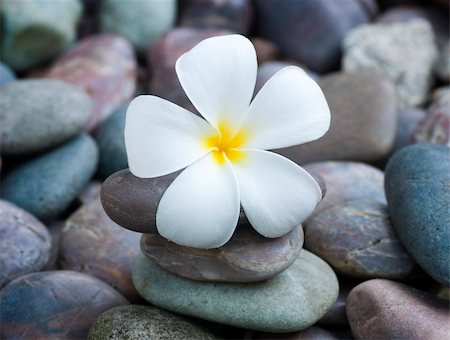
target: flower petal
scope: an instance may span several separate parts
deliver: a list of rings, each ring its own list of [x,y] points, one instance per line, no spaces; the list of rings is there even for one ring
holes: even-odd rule
[[[156,217],[156,221],[158,232],[167,239],[184,246],[199,248],[216,248],[225,244],[231,237],[237,224],[240,210],[239,192],[237,180],[230,165],[226,162],[219,166],[211,153],[203,158],[187,168],[178,176],[165,192],[159,204]]]
[[[130,171],[137,177],[148,178],[162,176],[179,170],[193,163],[210,151],[204,145],[204,139],[215,131],[206,121],[186,110],[172,103],[158,97],[145,95],[136,97],[130,104],[127,111],[125,129],[125,143]]]
[[[232,164],[238,178],[240,187],[241,203],[248,219],[254,228],[262,235],[266,237],[279,237],[287,233],[294,227],[305,220],[313,211],[321,198],[321,189],[315,180],[303,169],[291,161],[275,153],[259,150],[245,150],[245,158],[238,162]]]
[[[196,108],[215,128],[221,123],[231,125],[234,131],[238,129],[251,100],[256,80],[257,68],[256,52],[251,42],[246,38],[240,35],[228,35],[205,39],[178,59],[176,65],[176,71],[181,84],[188,97]]]
[[[242,124],[244,130],[250,132],[245,148],[270,149],[276,149],[304,143],[317,139],[328,131],[330,124],[330,111],[324,95],[320,87],[300,67],[290,66],[279,71],[267,82],[254,99]]]

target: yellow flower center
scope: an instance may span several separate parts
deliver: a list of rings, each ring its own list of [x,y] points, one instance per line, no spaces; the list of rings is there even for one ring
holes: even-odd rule
[[[242,160],[244,156],[244,152],[237,150],[246,142],[247,135],[244,129],[240,129],[237,134],[233,134],[233,132],[229,124],[223,122],[219,122],[218,127],[219,133],[215,133],[206,137],[204,141],[205,147],[208,149],[213,149],[212,154],[214,158],[218,164],[225,164],[225,157],[232,162],[237,162]]]

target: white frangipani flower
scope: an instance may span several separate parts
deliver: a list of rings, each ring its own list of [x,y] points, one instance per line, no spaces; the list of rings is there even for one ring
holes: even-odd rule
[[[309,216],[321,198],[321,190],[316,181],[298,165],[279,155],[265,150],[281,148],[312,141],[325,134],[330,124],[330,112],[325,98],[320,88],[302,69],[293,66],[284,68],[272,77],[251,102],[257,74],[257,62],[254,47],[248,39],[239,35],[229,35],[206,39],[179,58],[176,64],[176,71],[182,86],[192,103],[205,119],[201,118],[174,104],[155,96],[144,95],[136,97],[130,104],[126,115],[125,141],[130,171],[137,177],[148,178],[161,176],[186,168],[167,189],[159,203],[156,218],[158,232],[164,237],[180,245],[201,248],[215,248],[224,245],[231,237],[237,225],[241,204],[250,223],[261,235],[272,238],[284,235]]]

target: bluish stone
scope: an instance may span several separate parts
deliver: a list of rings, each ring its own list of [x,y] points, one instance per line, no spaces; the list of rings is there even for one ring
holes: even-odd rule
[[[410,254],[427,273],[440,283],[450,285],[450,171],[450,149],[444,145],[424,144],[416,144],[402,149],[393,156],[387,166],[385,176],[385,186],[389,209],[394,227],[400,239]]]
[[[101,124],[96,133],[95,137],[99,147],[100,155],[98,171],[99,174],[103,179],[120,170],[128,168],[127,156],[125,148],[124,135],[125,120],[128,103],[127,103],[118,109],[107,119]]]
[[[6,176],[2,184],[2,198],[12,202],[30,212],[41,220],[48,220],[56,217],[64,211],[88,182],[96,170],[98,159],[98,151],[95,141],[87,135],[80,136],[63,145],[20,166]]]
[[[1,62],[0,63],[0,86],[7,84],[7,83],[16,79],[16,77],[12,70],[5,64]]]

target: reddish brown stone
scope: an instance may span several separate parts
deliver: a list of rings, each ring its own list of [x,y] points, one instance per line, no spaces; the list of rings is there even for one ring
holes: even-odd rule
[[[194,280],[203,281],[238,282],[251,282],[262,281],[273,277],[290,266],[297,258],[302,248],[303,242],[303,232],[302,227],[298,226],[282,237],[273,239],[266,238],[257,233],[250,225],[241,225],[236,230],[230,241],[225,245],[216,249],[198,249],[181,246],[167,240],[156,234],[148,234],[143,236],[141,242],[141,248],[144,255],[164,269],[174,274]]]
[[[357,339],[447,339],[450,333],[450,319],[448,302],[394,281],[377,279],[364,282],[353,289],[348,296],[347,305],[347,314],[353,334]]]
[[[54,63],[46,73],[45,77],[63,80],[81,87],[93,98],[93,117],[87,129],[91,131],[115,109],[130,99],[135,94],[137,73],[137,66],[133,49],[127,40],[119,36],[105,34],[90,37],[82,40]]]

